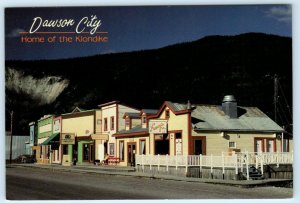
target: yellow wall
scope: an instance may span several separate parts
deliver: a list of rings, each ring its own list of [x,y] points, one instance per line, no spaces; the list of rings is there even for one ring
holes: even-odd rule
[[[101,133],[102,131],[102,126],[101,125],[102,121],[101,118],[102,120],[101,110],[96,110],[96,124],[95,122],[96,128],[96,132],[94,133]]]
[[[223,152],[228,154],[230,150],[229,146],[229,142],[236,142],[236,149],[240,149],[242,151],[254,152],[254,138],[274,138],[276,137],[274,133],[256,133],[258,134],[252,133],[224,133],[224,137],[221,132],[209,133],[204,133],[202,132],[198,133],[194,131],[192,131],[192,136],[193,138],[199,136],[205,136],[206,138],[206,154],[209,155],[219,155]],[[276,139],[276,147],[277,151],[281,151],[280,148],[280,140]],[[266,150],[267,142],[266,144],[266,140],[264,144],[266,152]]]
[[[169,136],[169,147],[170,155],[175,155],[175,151],[174,147],[175,143],[175,133],[172,133],[172,131],[182,131],[182,154],[184,155],[188,155],[188,114],[175,115],[171,110],[169,110],[169,114],[170,116],[168,120],[168,127],[167,125],[168,132],[173,134],[173,138],[171,134]],[[154,138],[154,134],[150,134],[151,150],[150,154],[154,154],[154,142],[155,142]],[[169,108],[167,106],[163,111],[158,119],[165,119],[165,110]],[[152,120],[156,120],[154,119],[149,119]]]
[[[90,115],[90,116],[77,117],[73,118],[67,118],[62,120],[62,133],[75,133],[78,137],[87,135],[86,134],[86,130],[89,130],[90,134],[94,132],[94,116]]]
[[[140,154],[140,141],[141,139],[145,139],[146,140],[145,144],[146,148],[146,154],[149,154],[149,137],[136,137],[132,138],[124,138],[116,139],[117,145],[117,157],[120,157],[120,151],[119,153],[120,148],[120,144],[119,146],[120,141],[124,141],[124,161],[120,161],[120,165],[123,166],[127,166],[128,158],[128,149],[127,145],[130,141],[130,143],[135,143],[136,145],[136,154]]]

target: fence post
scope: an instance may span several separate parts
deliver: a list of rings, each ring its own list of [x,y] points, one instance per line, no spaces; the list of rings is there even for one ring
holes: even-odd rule
[[[258,155],[255,155],[255,159],[256,169],[258,169],[258,161],[259,163]]]
[[[224,152],[222,152],[222,177],[224,180],[225,176],[225,161]]]
[[[158,172],[160,168],[159,162],[160,158],[160,157],[159,153],[157,156],[158,162]]]
[[[168,163],[169,157],[167,153],[166,158],[166,171],[168,171]]]
[[[200,175],[202,175],[202,154],[200,154]]]
[[[279,166],[279,154],[277,150],[276,162],[277,160],[277,169]]]
[[[262,176],[264,172],[264,168],[263,165],[264,167],[263,163],[263,159],[261,158],[260,162],[261,160],[261,170]]]
[[[212,156],[213,157],[211,153],[210,166],[211,164],[211,171],[210,169],[211,174],[211,178],[213,178],[213,163],[212,158],[213,160]]]
[[[249,180],[250,179],[249,174],[249,159],[248,150],[246,153],[246,166],[247,180]]]
[[[188,170],[188,161],[189,155],[187,155],[186,158],[186,169],[185,171],[187,174]]]
[[[237,176],[238,172],[238,158],[237,154],[233,155],[235,156],[235,173]]]

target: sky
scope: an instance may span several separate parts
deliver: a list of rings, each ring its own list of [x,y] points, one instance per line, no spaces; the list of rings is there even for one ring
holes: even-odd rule
[[[290,5],[233,5],[189,6],[151,6],[77,7],[52,7],[10,8],[5,8],[5,60],[26,60],[55,59],[79,57],[101,54],[153,49],[179,43],[193,41],[211,35],[236,35],[249,32],[257,32],[292,37],[292,9]],[[73,20],[73,25],[62,27],[47,27],[46,21],[61,19]],[[106,37],[106,42],[84,42],[75,41],[76,37],[97,37]],[[31,39],[35,37],[44,38],[45,42],[35,42],[31,43],[24,41],[24,37],[28,37]],[[62,42],[58,41],[59,37],[72,37],[72,42]],[[100,20],[101,25],[97,26],[96,33],[92,34],[89,33],[93,25],[97,25]],[[86,20],[90,20],[94,17],[94,21],[88,26],[82,23]],[[78,31],[84,29],[84,33],[76,33],[77,24],[79,26]],[[54,42],[48,42],[53,36],[57,37]],[[30,30],[35,32],[30,34]],[[21,40],[23,36],[23,42]]]

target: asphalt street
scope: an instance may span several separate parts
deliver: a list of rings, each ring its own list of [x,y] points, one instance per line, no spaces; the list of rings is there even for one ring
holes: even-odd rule
[[[294,189],[288,188],[268,187],[242,188],[231,186],[192,182],[179,181],[144,178],[126,176],[114,175],[79,173],[57,171],[53,171],[48,169],[26,168],[6,168],[6,198],[9,200],[87,200],[91,199],[95,200],[116,199],[114,200],[123,199],[250,199],[277,198],[292,198]]]

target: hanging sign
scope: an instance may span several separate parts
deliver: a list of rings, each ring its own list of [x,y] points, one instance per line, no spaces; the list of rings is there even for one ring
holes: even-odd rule
[[[71,133],[64,133],[66,134],[62,134],[61,140],[61,144],[70,144],[74,145],[75,143],[75,135]]]
[[[149,133],[167,133],[167,120],[150,120],[149,123]]]

